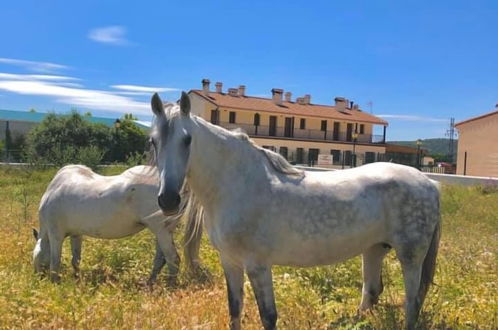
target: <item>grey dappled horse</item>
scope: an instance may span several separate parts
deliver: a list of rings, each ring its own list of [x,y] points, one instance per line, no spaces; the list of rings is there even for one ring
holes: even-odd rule
[[[157,202],[166,215],[175,213],[181,205],[180,191],[185,179],[205,210],[204,224],[211,242],[219,252],[227,283],[231,329],[239,329],[243,300],[244,270],[248,276],[255,294],[264,329],[274,329],[278,320],[272,283],[271,265],[310,266],[333,264],[361,254],[363,258],[363,282],[361,310],[370,309],[377,301],[382,289],[381,270],[383,258],[391,247],[395,250],[402,267],[406,296],[406,327],[413,330],[434,273],[440,233],[439,191],[436,183],[414,168],[390,163],[375,163],[348,170],[325,172],[306,172],[293,167],[280,155],[255,145],[246,134],[226,130],[191,114],[189,96],[183,92],[179,105],[169,103],[164,105],[156,93],[151,103],[155,118],[151,135],[161,182]]]

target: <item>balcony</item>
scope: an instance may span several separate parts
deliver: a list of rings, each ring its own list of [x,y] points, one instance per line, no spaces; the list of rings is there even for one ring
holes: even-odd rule
[[[288,130],[286,132],[285,128],[277,127],[272,131],[270,130],[270,126],[245,124],[238,123],[234,124],[226,122],[219,122],[220,126],[230,130],[240,128],[250,136],[257,137],[259,136],[264,137],[272,137],[285,138],[299,140],[303,140],[326,141],[331,142],[335,141],[340,142],[353,142],[352,137],[345,132],[341,132],[335,136],[331,130],[326,131],[307,129],[294,129],[294,131]],[[359,134],[356,143],[383,144],[385,143],[383,135]]]

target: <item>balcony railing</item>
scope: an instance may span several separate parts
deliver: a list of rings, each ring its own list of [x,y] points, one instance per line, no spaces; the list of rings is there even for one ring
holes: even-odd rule
[[[240,128],[250,136],[281,137],[293,139],[310,140],[332,141],[347,142],[353,142],[352,136],[347,134],[346,132],[339,132],[339,134],[334,134],[334,132],[329,130],[325,131],[309,129],[301,129],[287,130],[282,127],[277,127],[273,130],[270,130],[270,126],[260,125],[257,126],[248,124],[236,123],[220,122],[219,125],[228,129],[233,129]],[[381,144],[385,143],[383,135],[359,134],[356,140],[357,143],[374,143]]]

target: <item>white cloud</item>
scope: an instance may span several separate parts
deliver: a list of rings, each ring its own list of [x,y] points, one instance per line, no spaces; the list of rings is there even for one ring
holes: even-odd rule
[[[376,115],[376,116],[387,119],[394,119],[406,121],[425,122],[447,122],[450,120],[446,119],[430,117],[427,117],[412,115],[387,114],[379,114],[381,115]]]
[[[57,102],[85,108],[110,111],[120,113],[132,111],[137,114],[147,115],[151,115],[150,104],[147,102],[139,102],[130,97],[119,95],[111,91],[78,88],[82,85],[76,85],[73,83],[69,83],[59,76],[41,75],[25,75],[0,73],[0,89],[8,92],[26,95],[37,95],[51,97]]]
[[[129,92],[147,93],[162,92],[175,92],[180,90],[176,88],[158,87],[143,86],[135,85],[112,85],[111,87],[115,89],[123,90]],[[120,92],[123,93],[125,92]]]
[[[0,73],[0,79],[22,80],[40,80],[61,81],[70,81],[81,80],[78,78],[66,76],[52,75],[42,75],[22,74]]]
[[[16,66],[20,66],[26,69],[32,70],[32,71],[49,73],[70,68],[68,66],[49,62],[44,62],[24,60],[19,59],[5,58],[0,58],[0,63],[3,63]]]
[[[125,37],[126,33],[126,29],[122,26],[109,26],[107,27],[95,28],[89,32],[88,37],[92,40],[97,42],[115,45],[127,45],[131,43]]]

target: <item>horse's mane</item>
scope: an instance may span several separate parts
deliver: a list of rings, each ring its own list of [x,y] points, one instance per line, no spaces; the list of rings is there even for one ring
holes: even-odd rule
[[[236,129],[228,131],[236,138],[249,144],[250,147],[253,148],[262,153],[269,162],[275,171],[286,175],[300,177],[304,177],[304,171],[297,168],[292,165],[281,155],[277,153],[259,146],[244,132],[240,128],[236,128]]]

